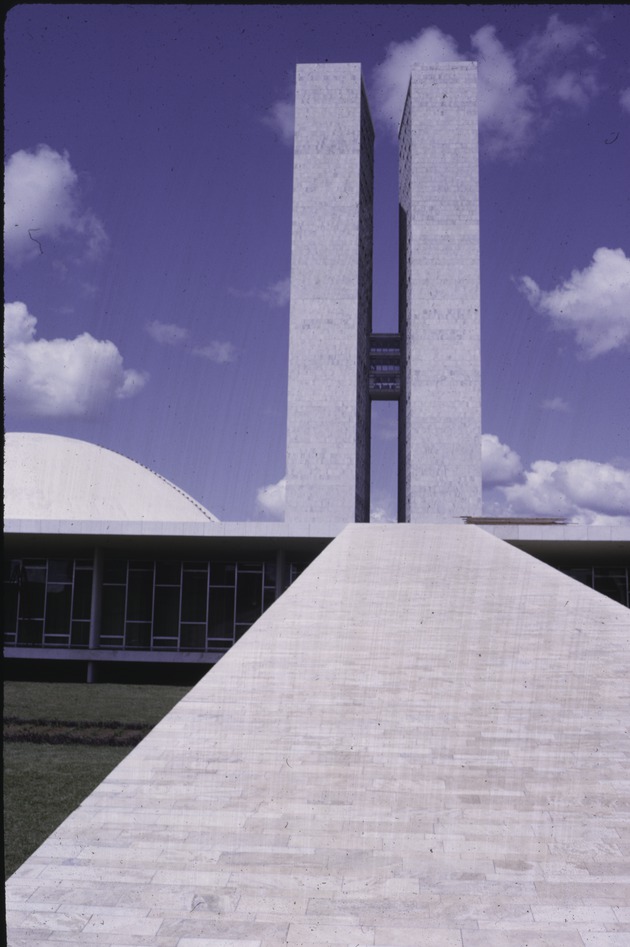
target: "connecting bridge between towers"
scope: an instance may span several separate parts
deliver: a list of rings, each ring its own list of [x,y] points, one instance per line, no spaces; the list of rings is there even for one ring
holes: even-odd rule
[[[371,333],[369,343],[369,379],[368,384],[369,396],[371,400],[400,400],[401,394],[401,338],[399,334]]]

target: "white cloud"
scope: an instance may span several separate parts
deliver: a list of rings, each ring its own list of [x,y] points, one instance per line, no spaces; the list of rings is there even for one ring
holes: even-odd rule
[[[269,285],[266,289],[260,292],[260,298],[274,308],[280,308],[288,305],[290,298],[290,278],[287,277]]]
[[[545,91],[547,97],[551,100],[556,100],[567,103],[571,103],[582,108],[586,107],[597,92],[599,87],[598,83],[593,72],[580,73],[569,70],[560,75],[549,77]]]
[[[261,300],[273,308],[282,308],[290,303],[290,276],[269,284],[266,288],[260,289],[252,289],[248,290],[229,288],[229,293],[236,298],[249,299],[257,299]]]
[[[435,27],[429,27],[412,39],[388,45],[384,60],[374,71],[376,115],[397,131],[401,117],[412,65],[436,62],[474,59],[478,61],[478,103],[482,148],[488,156],[496,158],[514,158],[523,153],[548,122],[549,105],[583,107],[600,91],[593,60],[599,56],[588,27],[564,23],[554,14],[542,33],[534,34],[513,49],[508,49],[497,36],[495,27],[489,24],[480,28],[470,37],[470,49],[460,51],[455,40]]]
[[[535,123],[535,108],[533,91],[519,76],[515,55],[506,49],[497,37],[495,27],[485,25],[470,38],[478,64],[478,105],[480,128],[484,137],[484,150],[492,157],[513,157],[526,149],[532,140]]]
[[[530,276],[522,277],[520,288],[534,308],[550,317],[554,328],[572,331],[583,355],[587,358],[592,358],[630,345],[630,260],[621,249],[610,249],[603,247],[595,250],[592,263],[582,271],[574,270],[569,279],[551,291],[543,291]]]
[[[284,516],[286,499],[286,477],[284,477],[276,483],[260,487],[257,491],[256,498],[260,511],[276,519],[282,520]]]
[[[552,13],[542,33],[534,33],[519,46],[519,57],[521,68],[531,74],[538,72],[551,62],[555,64],[564,62],[574,53],[583,51],[590,57],[600,58],[600,53],[587,23],[573,24],[562,21],[557,14]]]
[[[457,61],[463,58],[457,49],[457,45],[454,39],[435,27],[429,27],[413,38],[399,43],[393,42],[388,44],[383,62],[375,68],[374,75],[376,90],[377,113],[381,119],[389,123],[397,133],[401,119],[412,66],[416,64],[427,64],[444,61]]]
[[[484,484],[488,486],[513,482],[521,473],[522,467],[519,455],[506,445],[502,443],[496,435],[490,434],[483,434],[481,447],[482,459],[482,477]]]
[[[484,485],[484,512],[488,515],[500,517],[555,517],[565,519],[568,523],[599,525],[630,522],[630,467],[621,460],[614,463],[602,463],[581,459],[557,462],[542,459],[533,462],[528,470],[523,470],[520,459],[517,454],[494,435],[483,434],[482,439],[482,473]]]
[[[158,343],[175,346],[180,344],[187,340],[189,336],[189,332],[186,328],[173,324],[165,323],[155,320],[146,325],[146,329],[149,335]]]
[[[627,88],[621,92],[619,98],[622,109],[630,114],[630,88]]]
[[[262,118],[263,123],[270,127],[279,135],[281,140],[286,146],[293,146],[295,123],[295,109],[293,101],[283,100],[278,100],[269,108],[269,114]]]
[[[67,152],[60,154],[43,143],[34,151],[21,150],[12,154],[5,166],[5,250],[8,261],[15,266],[44,253],[49,242],[69,238],[80,244],[83,252],[90,258],[97,258],[107,244],[107,237],[102,223],[90,210],[83,207],[78,185],[78,175],[71,165]]]
[[[559,412],[569,412],[570,410],[569,404],[562,398],[558,396],[552,398],[543,400],[540,406],[544,409]]]
[[[561,516],[574,523],[594,524],[612,522],[623,522],[630,517],[630,472],[608,464],[579,459],[557,463],[545,460],[535,461],[524,475],[524,482],[500,488],[515,515]]]
[[[380,490],[375,492],[371,497],[370,510],[370,523],[397,523],[397,503],[394,497],[384,490]]]
[[[25,304],[17,301],[5,305],[5,391],[8,407],[23,415],[45,417],[85,417],[98,412],[111,400],[131,397],[140,391],[148,379],[148,375],[134,370],[124,369],[122,356],[112,341],[98,341],[86,332],[74,339],[35,339],[37,319],[29,313]]]
[[[224,364],[236,361],[236,350],[233,344],[228,341],[224,342],[213,340],[209,344],[193,349],[193,354],[203,357],[217,364]]]

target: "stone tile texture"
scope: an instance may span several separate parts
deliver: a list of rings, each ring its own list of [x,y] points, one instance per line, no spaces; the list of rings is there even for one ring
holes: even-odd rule
[[[334,944],[385,947],[616,947],[630,942],[630,879],[626,870],[630,848],[630,612],[473,525],[350,525],[213,669],[83,803],[6,884],[10,947],[40,944],[176,947],[222,947]]]

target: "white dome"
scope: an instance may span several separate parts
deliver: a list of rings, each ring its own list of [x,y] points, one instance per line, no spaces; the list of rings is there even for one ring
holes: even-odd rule
[[[62,436],[28,433],[6,433],[5,438],[4,479],[5,519],[180,522],[219,522],[215,516],[172,483],[139,464],[117,453],[90,443]]]

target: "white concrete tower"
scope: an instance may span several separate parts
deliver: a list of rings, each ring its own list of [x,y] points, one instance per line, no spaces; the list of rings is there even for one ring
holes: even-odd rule
[[[399,520],[410,522],[481,514],[481,428],[478,137],[476,63],[444,62],[413,68],[400,131],[400,328],[403,356],[402,425],[401,476],[405,508],[399,511]]]
[[[369,334],[371,329],[373,196],[373,129],[359,64],[310,64],[297,66],[295,131],[287,443],[287,477],[286,520],[311,524],[362,522],[369,519],[369,463],[370,407],[367,382]]]

